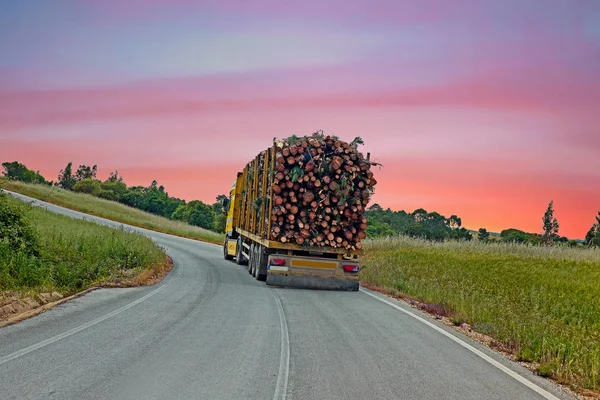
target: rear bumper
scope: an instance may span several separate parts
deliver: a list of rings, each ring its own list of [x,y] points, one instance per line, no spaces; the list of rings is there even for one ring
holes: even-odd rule
[[[359,280],[355,279],[327,276],[299,275],[288,273],[288,274],[268,272],[266,280],[267,285],[281,286],[307,289],[330,290],[335,290],[358,291],[359,287]]]

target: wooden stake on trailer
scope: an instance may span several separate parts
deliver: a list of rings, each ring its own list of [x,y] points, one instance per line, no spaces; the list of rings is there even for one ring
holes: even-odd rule
[[[275,177],[274,174],[270,177],[268,186],[269,188],[269,215],[268,226],[266,234],[270,236],[273,221],[272,220],[272,214],[274,206],[273,203],[273,190],[270,189],[273,185]],[[272,170],[275,171],[275,161],[277,150],[276,142],[274,139],[273,144],[271,157],[272,163]]]

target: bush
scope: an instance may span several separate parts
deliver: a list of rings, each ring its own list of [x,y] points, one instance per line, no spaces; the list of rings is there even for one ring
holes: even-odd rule
[[[86,178],[76,182],[72,189],[75,192],[90,194],[90,195],[97,196],[101,193],[101,181],[91,178]]]
[[[14,252],[19,252],[28,255],[35,255],[39,254],[38,240],[30,223],[25,216],[26,211],[25,206],[18,205],[10,200],[7,195],[0,193],[0,240]]]

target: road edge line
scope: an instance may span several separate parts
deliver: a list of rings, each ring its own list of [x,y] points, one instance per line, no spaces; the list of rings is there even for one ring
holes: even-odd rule
[[[61,340],[106,320],[115,316],[126,310],[139,304],[170,286],[175,281],[179,274],[177,276],[165,284],[140,298],[117,309],[111,312],[86,323],[54,336],[7,355],[0,357],[0,366],[15,359],[19,358],[36,350]]]
[[[492,365],[537,393],[548,400],[560,400],[559,398],[529,380],[471,345],[466,342],[429,321],[413,313],[386,299],[369,292],[363,288],[359,288],[360,292],[369,296],[394,308],[432,328],[476,355]]]

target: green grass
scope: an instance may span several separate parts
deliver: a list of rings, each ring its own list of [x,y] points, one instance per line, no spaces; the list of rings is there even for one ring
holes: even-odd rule
[[[0,179],[0,188],[16,192],[44,201],[89,214],[132,225],[156,231],[218,244],[222,244],[224,235],[185,223],[171,220],[124,205],[120,203],[99,198],[86,194],[73,192],[50,186],[25,183]]]
[[[539,374],[551,376],[561,382],[596,391],[600,390],[600,249],[576,249],[565,247],[535,247],[497,243],[457,242],[435,243],[401,237],[369,241],[365,243],[366,254],[362,261],[366,267],[361,273],[361,280],[428,303],[433,303],[451,311],[453,321],[464,321],[472,325],[475,330],[495,338],[514,351],[519,360],[540,363]]]
[[[164,251],[148,238],[140,234],[107,227],[92,222],[74,219],[28,205],[21,201],[6,195],[0,200],[25,208],[25,215],[32,227],[38,242],[39,255],[30,255],[10,248],[6,242],[0,240],[0,294],[12,292],[28,294],[55,291],[68,295],[106,281],[117,281],[122,278],[131,279],[166,265],[167,259]]]

